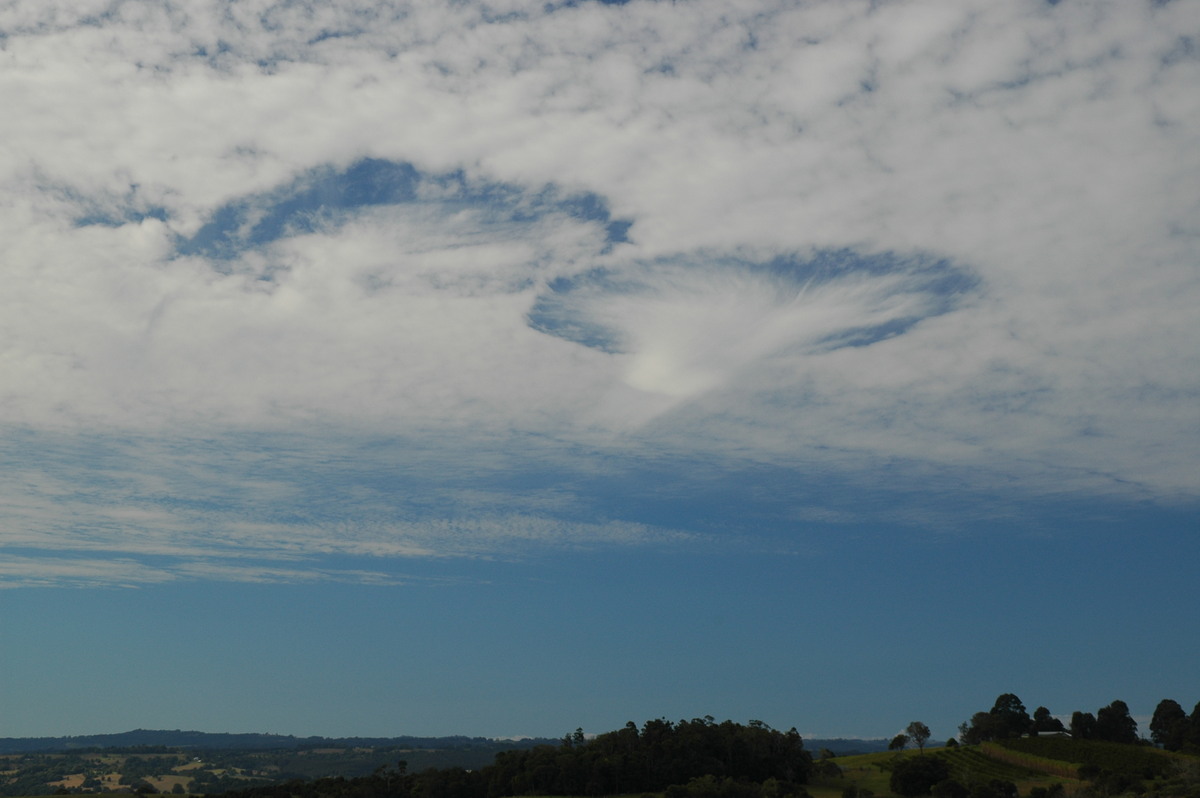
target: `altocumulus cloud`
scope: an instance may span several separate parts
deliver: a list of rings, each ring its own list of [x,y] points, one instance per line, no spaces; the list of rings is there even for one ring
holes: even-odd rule
[[[395,565],[415,558],[522,556],[548,547],[746,545],[746,530],[687,511],[715,486],[741,475],[821,475],[861,489],[904,472],[943,492],[945,506],[1000,479],[1016,495],[1055,493],[1194,502],[1200,489],[1200,327],[1194,317],[1200,294],[1199,13],[1193,3],[899,2],[602,3],[184,2],[16,2],[0,7],[0,233],[0,420],[5,434],[0,544],[14,556],[0,576],[8,584],[134,584],[176,579],[400,581]],[[861,517],[863,508],[804,495],[776,497],[760,513],[776,519]],[[655,481],[661,509],[652,509],[645,483]]]

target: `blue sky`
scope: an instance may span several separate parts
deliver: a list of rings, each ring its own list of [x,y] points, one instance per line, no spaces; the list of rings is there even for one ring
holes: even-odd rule
[[[16,0],[0,14],[0,589],[0,736],[89,734],[143,727],[324,735],[559,735],[659,717],[757,719],[812,736],[890,736],[919,718],[941,739],[1005,691],[1064,716],[1124,699],[1145,725],[1158,700],[1199,701],[1200,589],[1200,140],[1200,11],[1189,2],[724,2],[524,3]]]

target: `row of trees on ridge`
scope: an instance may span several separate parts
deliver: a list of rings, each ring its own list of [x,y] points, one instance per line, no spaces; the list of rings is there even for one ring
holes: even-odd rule
[[[959,727],[959,743],[974,744],[990,740],[1037,735],[1045,733],[1069,733],[1073,738],[1131,744],[1140,743],[1137,724],[1124,701],[1117,700],[1093,713],[1080,711],[1072,712],[1068,728],[1044,706],[1038,706],[1031,718],[1019,697],[1011,693],[999,695],[990,711],[976,713]],[[1164,699],[1158,704],[1150,724],[1151,740],[1167,750],[1200,752],[1200,702],[1189,716],[1178,703],[1171,699]]]
[[[728,721],[717,723],[708,717],[675,723],[662,719],[648,721],[640,729],[630,721],[624,728],[587,739],[580,729],[557,744],[499,753],[492,765],[473,771],[460,768],[430,769],[413,775],[402,762],[397,770],[382,769],[371,776],[358,779],[324,779],[258,787],[225,795],[243,798],[500,798],[519,795],[594,796],[636,793],[666,793],[669,798],[785,798],[801,795],[814,763],[795,728],[782,733],[757,720],[744,725]]]
[[[1163,699],[1157,706],[1150,723],[1151,739],[1168,751],[1186,751],[1200,753],[1200,701],[1188,716],[1178,702],[1172,699]]]

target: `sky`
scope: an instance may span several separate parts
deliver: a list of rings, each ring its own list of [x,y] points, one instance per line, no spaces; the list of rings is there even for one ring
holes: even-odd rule
[[[1145,733],[1157,701],[1200,702],[1200,142],[1200,3],[1139,0],[632,0],[626,3],[494,0],[0,0],[0,737],[94,734],[146,728],[336,736],[453,735],[558,737],[660,718],[757,720],[814,737],[887,737],[919,719],[941,740],[1004,692],[1063,716],[1125,700]]]

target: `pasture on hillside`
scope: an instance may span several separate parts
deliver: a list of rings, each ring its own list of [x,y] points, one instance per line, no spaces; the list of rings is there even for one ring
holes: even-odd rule
[[[926,749],[925,755],[941,757],[949,764],[952,779],[966,785],[997,780],[1013,782],[1023,796],[1033,787],[1047,787],[1056,782],[1063,784],[1068,794],[1072,793],[1082,785],[1082,781],[1047,774],[1008,764],[989,758],[974,747]],[[812,798],[841,798],[847,786],[869,791],[877,798],[892,795],[889,784],[892,764],[899,760],[920,755],[917,750],[897,751],[837,757],[830,760],[842,770],[841,776],[827,776],[815,774],[806,788]]]

